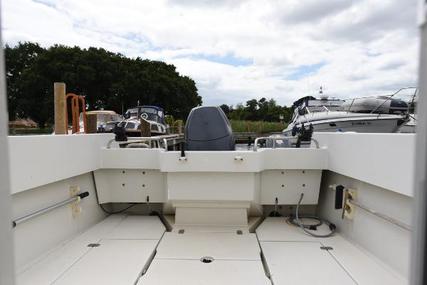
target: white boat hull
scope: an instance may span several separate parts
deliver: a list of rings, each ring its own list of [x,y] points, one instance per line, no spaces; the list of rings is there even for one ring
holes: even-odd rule
[[[292,129],[295,125],[300,128],[303,122],[306,127],[311,124],[313,126],[314,132],[349,132],[372,133],[392,133],[397,132],[404,122],[404,117],[397,115],[385,115],[381,116],[375,115],[373,116],[360,116],[336,118],[315,120],[300,120],[295,123],[291,123],[283,132],[285,136],[292,136]]]
[[[372,119],[359,119],[336,121],[323,121],[311,122],[311,123],[315,132],[347,132],[370,133],[394,133],[399,130],[400,126],[400,122],[401,118],[395,117],[396,118]],[[291,136],[292,130],[294,124],[290,124],[283,132],[287,136]],[[302,124],[297,124],[297,127],[301,127]]]

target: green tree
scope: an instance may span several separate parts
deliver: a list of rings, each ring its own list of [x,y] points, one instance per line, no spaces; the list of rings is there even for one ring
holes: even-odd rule
[[[22,100],[24,95],[22,91],[22,75],[26,73],[24,72],[31,67],[37,59],[45,50],[35,43],[21,43],[12,48],[6,44],[5,49],[6,75],[7,91],[9,120],[13,120],[19,117],[23,117],[25,113],[22,107]]]
[[[230,119],[235,120],[263,121],[272,122],[280,122],[282,117],[284,122],[289,122],[291,119],[293,109],[288,107],[278,105],[276,101],[273,99],[262,98],[258,100],[254,99],[248,100],[244,106],[241,104],[237,104],[235,108],[230,108],[227,115]],[[225,108],[228,105],[221,105],[221,108]]]
[[[42,127],[47,123],[53,123],[53,82],[65,82],[67,86],[67,91],[86,96],[86,101],[89,109],[111,109],[120,113],[128,108],[136,106],[138,102],[144,105],[157,105],[163,107],[167,113],[178,119],[184,119],[192,108],[202,104],[202,99],[199,95],[194,81],[189,77],[180,75],[176,70],[175,66],[158,61],[152,61],[140,58],[132,59],[117,53],[113,53],[101,48],[94,48],[82,49],[78,47],[69,47],[58,45],[45,49],[34,43],[21,43],[14,47],[6,47],[6,63],[8,90],[8,102],[11,119],[17,116],[22,117],[30,117]]]
[[[221,104],[223,105],[220,105],[220,107],[224,113],[228,116],[232,109],[232,107],[225,104]]]

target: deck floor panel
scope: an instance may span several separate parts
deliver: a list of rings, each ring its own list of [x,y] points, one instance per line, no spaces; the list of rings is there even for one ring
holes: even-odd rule
[[[257,285],[271,285],[270,281],[266,276],[261,262],[257,261],[216,260],[211,263],[203,263],[198,260],[157,259],[155,259],[150,266],[147,272],[139,280],[138,285],[163,285],[167,284],[184,285],[215,285],[234,284]]]
[[[110,245],[114,243],[117,248],[122,246],[125,251],[127,242],[135,245],[132,253],[129,253],[129,258],[133,258],[133,252],[141,250],[141,254],[135,263],[139,269],[138,272],[142,271],[143,267],[153,254],[158,243],[165,230],[164,226],[161,222],[158,217],[150,216],[143,216],[111,215],[105,219],[92,227],[73,239],[65,242],[41,257],[27,266],[21,272],[17,274],[17,285],[40,285],[53,284],[56,279],[58,281],[69,272],[74,270],[80,267],[80,262],[87,263],[86,259],[94,260],[99,256],[101,262],[114,263],[115,257],[113,256],[107,261],[98,253],[100,250],[105,251],[110,248],[112,252],[116,249]],[[74,277],[82,281],[73,284],[83,284],[88,276],[96,276],[96,274],[104,273],[102,269],[97,273],[93,271],[87,272],[83,270],[78,270],[79,274]],[[87,247],[92,243],[100,243],[101,247],[96,248]],[[133,262],[133,261],[130,259],[123,263]],[[93,268],[96,268],[96,263],[94,262]],[[109,256],[107,251],[104,255]],[[97,283],[87,283],[90,284],[99,284]],[[132,281],[135,282],[137,277]]]
[[[181,234],[174,232],[167,232],[163,237],[157,249],[156,258],[171,259],[194,259],[198,260],[204,256],[210,256],[217,260],[261,260],[260,255],[260,248],[255,234],[244,234],[238,235],[236,232],[232,233],[226,233],[188,232]]]
[[[325,278],[329,275],[325,273],[334,270],[329,263],[333,259],[337,266],[337,275],[346,272],[356,284],[363,285],[392,284],[392,285],[407,284],[407,280],[371,254],[338,234],[328,238],[317,238],[307,235],[299,228],[286,222],[286,219],[282,217],[276,217],[272,218],[268,218],[260,225],[256,231],[266,263],[271,274],[275,285],[286,284],[285,281],[289,279],[294,271],[287,269],[295,267],[294,270],[299,268],[292,261],[301,263],[300,267],[312,272],[316,272]],[[317,259],[321,256],[326,257],[319,252],[320,245],[333,248],[327,252],[332,259],[325,259],[325,262],[312,263],[311,261]],[[293,284],[314,284],[311,275],[294,276]],[[317,233],[327,232],[328,228],[323,224]],[[324,284],[335,284],[329,281]]]
[[[387,266],[375,257],[347,240],[339,236],[337,236],[332,238],[330,244],[333,248],[330,253],[341,265],[346,270],[351,273],[352,276],[358,284],[369,285],[385,284],[390,285],[397,285],[408,284],[407,280]]]
[[[50,284],[55,280],[78,260],[90,250],[90,248],[86,246],[91,243],[96,243],[100,241],[104,235],[108,234],[111,231],[127,216],[123,215],[111,215],[105,219],[74,238],[65,242],[48,252],[37,260],[26,266],[26,268],[17,274],[16,282],[18,285],[35,284]]]
[[[286,284],[311,285],[321,285],[325,284],[334,285],[352,285],[357,284],[352,279],[340,266],[327,251],[319,249],[323,245],[318,242],[260,242],[263,252],[273,284],[277,285]]]
[[[105,285],[130,284],[135,284],[142,272],[149,262],[151,257],[154,253],[157,244],[157,240],[101,240],[99,247],[93,248],[59,278],[52,284],[59,285],[84,285],[101,284]]]

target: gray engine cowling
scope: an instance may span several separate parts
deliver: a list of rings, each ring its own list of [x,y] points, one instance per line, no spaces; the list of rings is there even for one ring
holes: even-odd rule
[[[187,119],[185,130],[186,150],[235,150],[235,141],[229,120],[224,113],[221,108],[212,106],[200,106],[192,109]]]

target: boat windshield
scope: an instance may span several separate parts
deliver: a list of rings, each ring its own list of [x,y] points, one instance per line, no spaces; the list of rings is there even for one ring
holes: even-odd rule
[[[153,107],[145,106],[141,106],[143,107],[133,108],[128,110],[125,114],[125,118],[136,118],[140,117],[150,121],[154,121],[159,123],[164,124],[164,112],[160,109]]]
[[[336,99],[318,99],[316,100],[308,100],[306,104],[307,109],[311,112],[336,111],[341,109],[344,102],[344,100]]]
[[[163,123],[163,111],[159,110],[155,108],[147,107],[141,107],[139,112],[141,117],[147,120],[154,121],[159,123]]]
[[[136,108],[131,109],[127,110],[125,114],[125,118],[138,117],[138,109]]]

